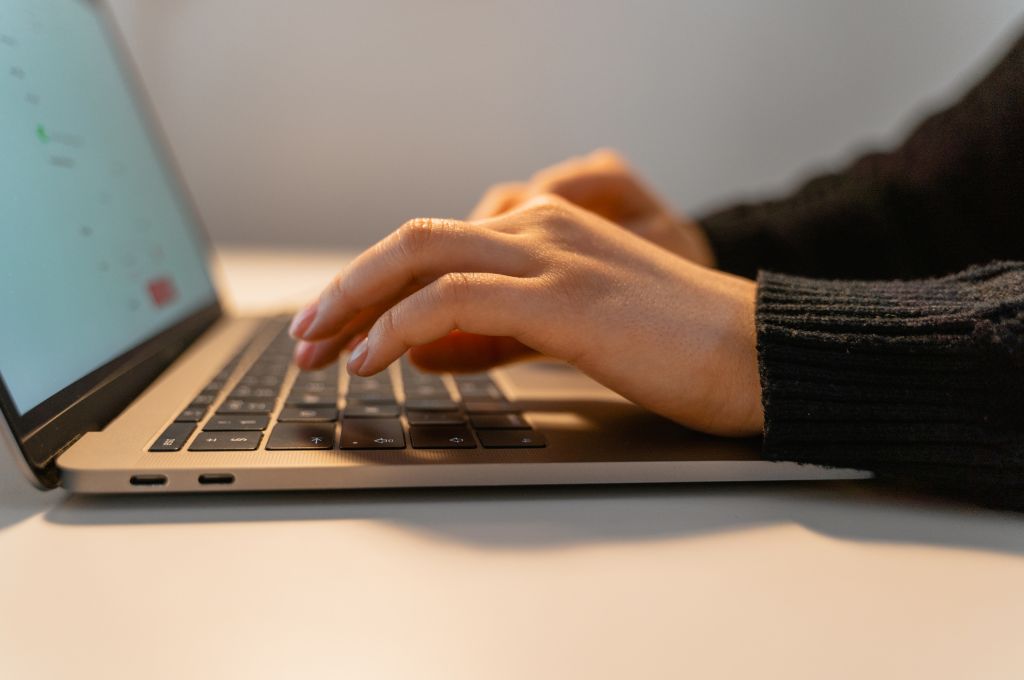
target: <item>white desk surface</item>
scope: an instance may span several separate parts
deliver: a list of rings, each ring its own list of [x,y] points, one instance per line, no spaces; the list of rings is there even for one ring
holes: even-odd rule
[[[1024,678],[1024,516],[887,492],[864,482],[754,485],[699,485],[91,498],[33,491],[9,461],[0,459],[0,677],[5,678],[454,678]],[[344,257],[234,252],[223,257],[226,280],[236,308],[295,304],[313,292]]]

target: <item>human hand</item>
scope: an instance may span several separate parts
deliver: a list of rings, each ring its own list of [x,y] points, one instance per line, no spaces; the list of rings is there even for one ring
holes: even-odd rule
[[[705,266],[714,266],[715,260],[709,241],[698,224],[673,212],[638,176],[620,155],[608,149],[600,149],[585,156],[571,158],[537,172],[527,181],[498,184],[489,188],[470,215],[469,220],[490,218],[513,209],[534,197],[545,194],[557,195],[587,210],[595,213],[678,255]]]
[[[696,429],[716,434],[741,435],[760,433],[762,421],[754,323],[755,283],[683,260],[596,215],[553,196],[539,196],[496,218],[474,221],[416,219],[409,222],[354,260],[292,324],[292,334],[301,340],[295,355],[300,367],[310,369],[330,363],[355,338],[366,335],[349,357],[348,371],[364,376],[379,372],[411,348],[437,341],[456,329],[470,333],[476,345],[466,348],[480,368],[507,360],[506,352],[536,351],[566,361],[637,404]]]

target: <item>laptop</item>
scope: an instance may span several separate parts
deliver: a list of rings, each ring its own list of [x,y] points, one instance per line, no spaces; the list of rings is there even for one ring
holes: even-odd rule
[[[871,476],[868,472],[760,460],[757,441],[705,437],[637,407],[565,364],[540,359],[474,375],[425,374],[404,360],[373,378],[350,378],[339,365],[302,373],[291,362],[293,346],[283,318],[237,318],[223,313],[208,268],[209,243],[130,67],[106,7],[81,0],[6,0],[0,7],[0,164],[3,246],[0,250],[0,443],[38,486],[87,493],[146,493],[449,486],[851,479]]]

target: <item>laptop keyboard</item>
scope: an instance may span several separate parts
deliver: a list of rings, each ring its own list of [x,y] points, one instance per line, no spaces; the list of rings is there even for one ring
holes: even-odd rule
[[[272,320],[212,379],[153,443],[150,452],[198,451],[255,451],[263,442],[265,450],[354,450],[514,448],[540,448],[546,445],[545,437],[531,427],[515,404],[509,401],[487,373],[455,374],[448,378],[420,371],[405,358],[400,361],[400,384],[396,385],[387,371],[371,377],[349,377],[342,392],[338,365],[314,371],[298,372],[285,391],[295,342],[288,336],[285,320]],[[232,378],[259,339],[273,336],[269,343],[235,382]]]

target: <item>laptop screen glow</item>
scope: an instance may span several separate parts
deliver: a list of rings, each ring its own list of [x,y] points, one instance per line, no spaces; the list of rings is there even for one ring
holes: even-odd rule
[[[152,139],[97,12],[82,0],[4,0],[0,5],[0,231],[0,371],[17,408],[22,414],[84,376],[214,301],[214,290],[207,273],[201,237]]]

